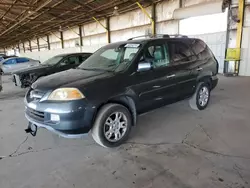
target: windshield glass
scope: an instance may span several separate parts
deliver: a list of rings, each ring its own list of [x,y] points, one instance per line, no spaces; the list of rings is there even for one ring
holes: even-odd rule
[[[65,57],[62,56],[55,56],[41,63],[43,65],[50,65],[51,66],[56,64]]]
[[[125,70],[131,63],[134,58],[138,52],[140,48],[141,44],[134,44],[128,43],[130,44],[126,44],[114,46],[115,45],[105,47],[100,49],[79,66],[80,69],[91,70],[99,70],[117,72]]]

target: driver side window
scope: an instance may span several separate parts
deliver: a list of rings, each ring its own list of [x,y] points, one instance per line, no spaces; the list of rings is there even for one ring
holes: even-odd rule
[[[74,56],[66,58],[63,60],[62,61],[60,64],[60,66],[71,65],[75,65],[79,64],[79,58],[77,56]]]
[[[168,50],[166,45],[162,44],[154,44],[156,45],[151,45],[145,49],[144,56],[144,60],[151,62],[152,62],[152,67],[155,68],[165,67],[169,65],[170,63]]]

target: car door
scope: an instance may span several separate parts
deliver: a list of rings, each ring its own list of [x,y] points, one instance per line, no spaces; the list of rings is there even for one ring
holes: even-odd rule
[[[175,80],[175,76],[176,72],[175,66],[172,65],[169,58],[169,54],[168,50],[167,45],[163,40],[156,40],[158,41],[153,41],[146,45],[144,49],[143,53],[140,59],[139,63],[144,62],[150,62],[152,67],[149,71],[137,72],[133,75],[133,79],[135,80],[135,84],[133,86],[134,91],[137,93],[139,102],[139,108],[143,109],[143,108],[151,106],[157,105],[173,100],[176,96],[177,89],[177,85]]]
[[[195,88],[196,80],[196,76],[193,71],[195,63],[196,63],[197,59],[197,57],[193,52],[191,48],[184,40],[188,40],[186,39],[182,40],[175,40],[169,41],[169,47],[170,51],[171,61],[175,66],[177,70],[176,74],[175,75],[176,82],[178,82],[178,96],[181,97],[187,97],[192,94]]]
[[[29,67],[30,66],[29,59],[28,58],[18,57],[20,58],[16,58],[16,63],[17,61],[15,68],[16,66],[16,70],[18,70]]]

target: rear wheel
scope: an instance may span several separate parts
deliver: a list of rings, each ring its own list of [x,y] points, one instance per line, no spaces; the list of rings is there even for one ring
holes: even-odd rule
[[[131,129],[132,123],[132,118],[131,114],[127,108],[121,105],[117,104],[107,104],[102,107],[99,111],[95,120],[94,127],[93,125],[92,132],[92,136],[95,141],[102,146],[105,147],[109,148],[116,147],[120,145],[126,141],[129,135]]]
[[[209,84],[202,82],[200,82],[197,86],[196,90],[194,94],[190,100],[189,101],[190,107],[195,110],[204,110],[207,106],[209,102],[210,98],[210,89]]]

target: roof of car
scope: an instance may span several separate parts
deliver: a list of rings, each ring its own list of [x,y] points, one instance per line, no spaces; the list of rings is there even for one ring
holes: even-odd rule
[[[30,59],[32,58],[25,57],[21,57],[15,56],[17,57],[10,57],[3,60],[4,61],[5,61],[18,58],[25,58]]]
[[[169,38],[156,38],[152,37],[154,38],[145,38],[133,40],[129,40],[125,41],[117,42],[106,45],[110,47],[113,46],[121,45],[126,44],[132,43],[131,44],[135,43],[139,44],[143,44],[150,41],[163,40],[188,40],[192,38],[183,37]]]
[[[58,56],[63,57],[71,55],[75,55],[86,54],[93,54],[89,52],[82,52],[80,53],[71,53],[59,54],[55,56]]]

